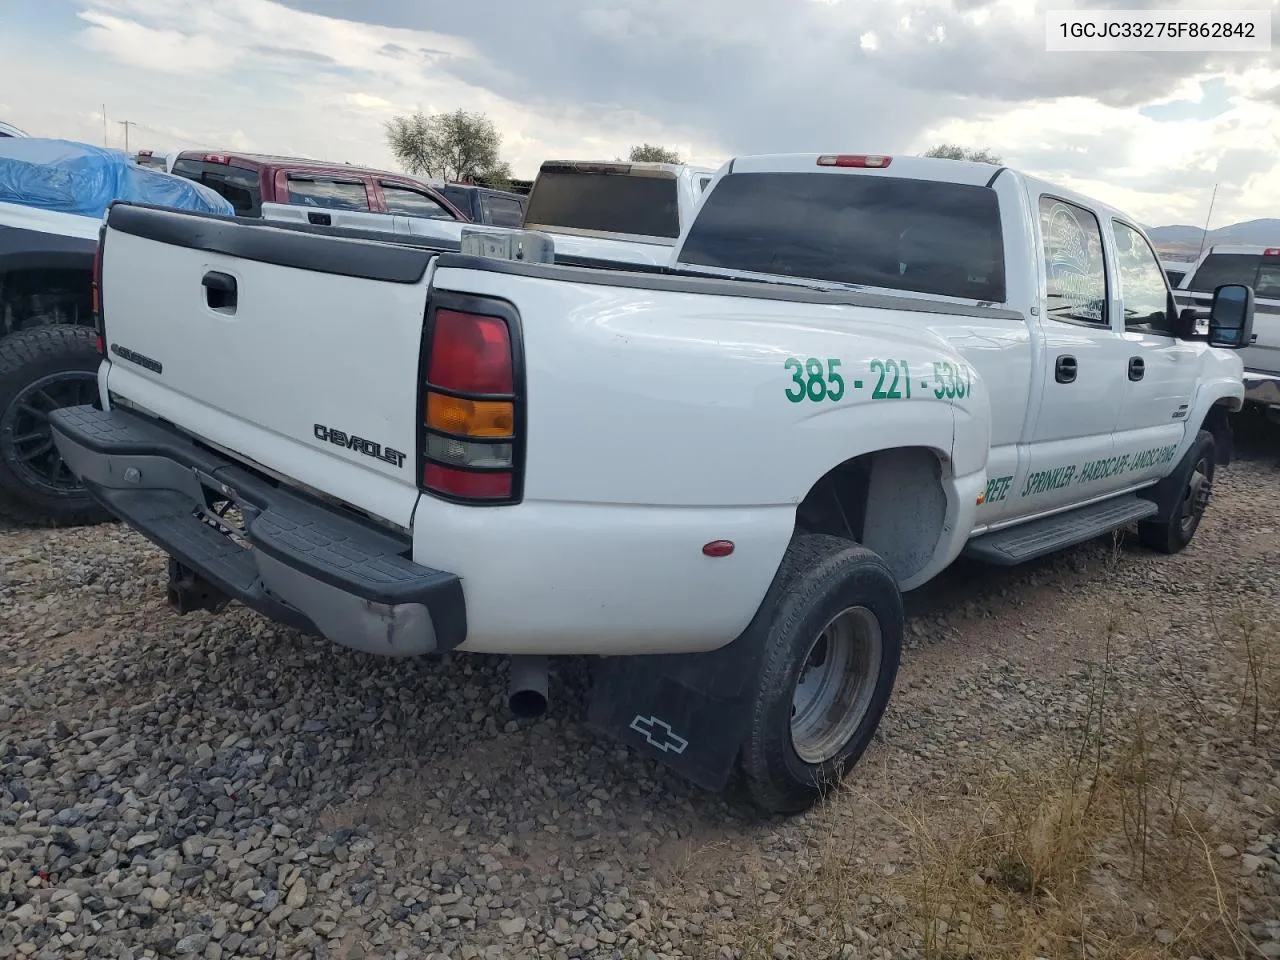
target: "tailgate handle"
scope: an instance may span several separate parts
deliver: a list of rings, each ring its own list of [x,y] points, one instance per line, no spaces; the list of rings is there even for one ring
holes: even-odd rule
[[[328,226],[332,225],[332,219],[330,214],[326,213],[320,213],[310,212],[307,214],[308,222],[313,225],[321,225]]]
[[[237,283],[234,277],[225,273],[214,271],[209,271],[202,277],[202,284],[205,289],[205,299],[210,308],[218,311],[234,313],[237,305]]]

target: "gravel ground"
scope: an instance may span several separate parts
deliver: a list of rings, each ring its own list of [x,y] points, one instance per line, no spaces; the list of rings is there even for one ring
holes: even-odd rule
[[[777,890],[804,878],[823,819],[760,820],[732,797],[711,796],[594,736],[583,724],[585,672],[572,664],[553,678],[551,712],[531,725],[506,721],[502,661],[479,656],[395,663],[355,654],[274,626],[243,609],[178,617],[164,606],[165,557],[119,525],[82,531],[0,531],[0,958],[156,957],[731,957],[747,859],[764,865]],[[1110,610],[1122,609],[1145,628],[1119,635],[1113,655],[1114,689],[1131,702],[1197,692],[1206,704],[1230,696],[1230,668],[1208,626],[1209,609],[1239,603],[1271,624],[1280,619],[1280,434],[1263,432],[1247,440],[1242,459],[1220,474],[1210,512],[1190,550],[1171,558],[1095,543],[1013,572],[961,565],[909,599],[911,643],[882,736],[859,768],[860,798],[928,797],[960,773],[1076,727],[1088,709],[1086,686]],[[1280,763],[1267,743],[1224,749],[1222,801],[1240,813],[1249,835],[1221,852],[1253,885],[1243,921],[1270,958],[1280,949]],[[833,948],[818,955],[801,939],[775,947],[775,957],[892,955],[892,933],[869,922],[848,942],[822,927]],[[891,872],[894,849],[868,815],[848,841]],[[854,917],[875,911],[874,898],[849,906]]]

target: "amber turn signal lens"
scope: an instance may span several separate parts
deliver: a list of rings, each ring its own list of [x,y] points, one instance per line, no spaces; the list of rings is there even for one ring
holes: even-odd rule
[[[427,393],[426,423],[429,428],[458,436],[500,438],[511,437],[514,432],[514,408],[512,402],[492,401],[474,401],[436,393]]]

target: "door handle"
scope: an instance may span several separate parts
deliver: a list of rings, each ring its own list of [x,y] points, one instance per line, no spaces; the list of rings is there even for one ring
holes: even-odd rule
[[[216,271],[209,271],[202,277],[202,284],[205,289],[205,297],[207,305],[212,309],[221,311],[234,313],[237,305],[238,295],[237,281],[234,277],[228,274]]]
[[[1057,382],[1065,384],[1075,382],[1078,370],[1076,359],[1072,356],[1068,355],[1063,355],[1056,358],[1055,369],[1055,378]]]
[[[1128,363],[1128,377],[1130,381],[1138,381],[1142,380],[1145,373],[1145,363],[1142,357],[1131,357]]]

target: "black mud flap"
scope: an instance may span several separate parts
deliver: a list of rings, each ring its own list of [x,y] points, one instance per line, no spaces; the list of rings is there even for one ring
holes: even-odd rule
[[[596,663],[587,722],[616,740],[654,758],[699,786],[716,793],[726,788],[747,730],[771,615],[781,588],[777,575],[747,630],[728,645],[706,653],[605,657]]]

